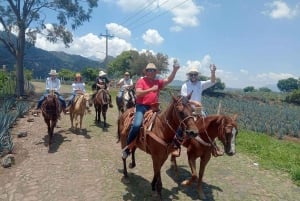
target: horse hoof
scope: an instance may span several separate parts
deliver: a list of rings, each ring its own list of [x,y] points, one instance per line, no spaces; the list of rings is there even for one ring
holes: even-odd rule
[[[131,182],[129,180],[128,177],[123,176],[121,180],[123,183],[128,184]]]
[[[132,169],[136,167],[136,164],[134,163],[130,163],[129,165],[129,169],[130,168]]]

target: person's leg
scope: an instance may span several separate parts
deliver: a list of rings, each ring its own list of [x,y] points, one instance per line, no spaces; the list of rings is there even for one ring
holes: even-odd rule
[[[123,150],[122,154],[122,158],[124,159],[128,157],[130,153],[130,151],[128,147],[129,144],[132,143],[134,139],[135,139],[139,132],[139,130],[142,124],[143,118],[143,117],[145,113],[149,108],[146,108],[145,106],[137,104],[136,107],[136,111],[134,116],[134,120],[130,130],[129,133],[127,140],[127,145],[125,149]]]
[[[40,109],[43,102],[46,96],[45,94],[43,95],[42,95],[38,101],[37,105],[36,110],[39,110]]]

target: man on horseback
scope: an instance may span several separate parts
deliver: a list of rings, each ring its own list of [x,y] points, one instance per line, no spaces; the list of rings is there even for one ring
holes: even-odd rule
[[[206,113],[202,110],[201,98],[202,100],[202,92],[206,89],[212,87],[216,82],[216,77],[215,75],[216,67],[213,63],[210,67],[211,72],[211,76],[209,80],[203,81],[201,81],[197,78],[199,78],[199,72],[197,68],[195,67],[190,68],[187,74],[188,78],[188,80],[182,85],[181,90],[181,96],[185,96],[190,93],[193,92],[191,97],[190,102],[193,106],[195,110],[195,115],[200,115],[206,117]],[[220,156],[224,154],[219,151],[219,150],[216,144],[215,144],[213,152],[214,157],[215,156]],[[177,140],[182,142],[182,132],[179,128],[176,133]],[[180,148],[180,144],[176,143],[178,147],[178,149]],[[197,140],[197,137],[194,138]]]
[[[97,77],[95,85],[96,91],[97,92],[92,95],[92,99],[94,99],[95,96],[99,89],[105,89],[107,95],[109,100],[109,107],[113,107],[111,95],[109,93],[109,85],[110,81],[106,76],[107,74],[103,71],[99,71],[99,77]]]
[[[179,65],[173,65],[173,69],[171,73],[167,78],[163,79],[156,79],[157,69],[154,63],[148,63],[144,71],[145,76],[140,78],[139,78],[135,86],[136,90],[136,104],[135,109],[134,120],[129,133],[127,141],[127,146],[123,149],[122,154],[122,158],[125,159],[130,155],[130,150],[128,145],[132,143],[138,134],[143,120],[144,115],[151,107],[151,105],[158,103],[158,100],[160,89],[164,88],[166,85],[172,82],[177,72],[180,67]]]
[[[74,101],[76,95],[79,94],[84,94],[86,92],[85,88],[85,84],[82,79],[82,77],[80,73],[76,73],[74,82],[72,84],[72,94],[69,99],[69,101],[67,107],[68,108],[71,106]],[[66,110],[68,111],[68,109]]]
[[[62,107],[64,113],[66,113],[66,103],[64,99],[60,94],[59,91],[61,87],[61,82],[59,78],[57,78],[58,72],[57,74],[56,70],[55,70],[51,69],[49,75],[51,76],[46,79],[46,91],[41,97],[38,102],[36,109],[36,111],[38,111],[40,110],[43,102],[46,98],[51,90],[54,90],[54,92],[58,97],[60,103]],[[36,115],[37,112],[34,114]]]
[[[129,72],[125,72],[124,74],[124,78],[120,79],[120,80],[117,85],[117,86],[121,87],[120,88],[119,92],[117,96],[117,100],[119,104],[119,106],[122,101],[122,98],[125,90],[130,88],[133,87],[133,82],[131,78],[130,79],[130,75]]]

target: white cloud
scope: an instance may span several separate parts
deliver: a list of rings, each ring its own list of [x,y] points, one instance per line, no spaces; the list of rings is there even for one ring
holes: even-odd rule
[[[110,23],[106,25],[106,27],[110,34],[114,34],[112,35],[126,40],[130,39],[131,35],[131,32],[126,28],[122,26],[115,23]]]
[[[240,69],[240,71],[241,73],[246,75],[247,74],[249,73],[248,70],[242,69]]]
[[[157,30],[152,29],[148,29],[143,35],[142,37],[145,43],[148,44],[152,44],[157,45],[161,44],[164,40],[160,35]]]
[[[80,37],[74,37],[72,42],[69,48],[65,48],[64,43],[60,42],[53,44],[46,40],[43,36],[39,34],[36,41],[36,47],[50,51],[63,51],[69,54],[74,54],[79,55],[90,58],[91,57],[103,60],[105,58],[106,44],[106,37],[98,37],[97,35],[90,33],[85,35]],[[132,49],[132,45],[124,40],[117,37],[113,37],[108,40],[108,55],[115,56],[119,55],[123,51]]]
[[[298,15],[299,11],[299,4],[297,4],[294,8],[290,8],[286,2],[279,0],[277,0],[267,4],[265,5],[269,8],[267,9],[269,10],[263,11],[263,14],[267,15],[272,18],[275,19],[288,18],[292,18]]]
[[[173,15],[172,20],[175,24],[169,29],[172,31],[181,31],[183,27],[194,27],[199,25],[198,15],[205,9],[201,6],[198,6],[194,1],[190,0],[183,1],[181,0],[174,0],[170,1],[162,0],[153,1],[149,2],[149,0],[119,0],[115,3],[123,10],[127,12],[136,13],[129,17],[126,21],[145,21],[158,19],[160,16],[165,14],[169,12]]]

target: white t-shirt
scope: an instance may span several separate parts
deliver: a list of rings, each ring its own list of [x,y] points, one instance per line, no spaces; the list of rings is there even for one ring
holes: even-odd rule
[[[201,104],[202,94],[203,90],[204,90],[214,85],[216,83],[211,82],[211,80],[203,81],[198,81],[194,83],[193,83],[189,80],[182,85],[181,90],[181,95],[186,96],[193,91],[191,98],[191,100],[200,102]]]

